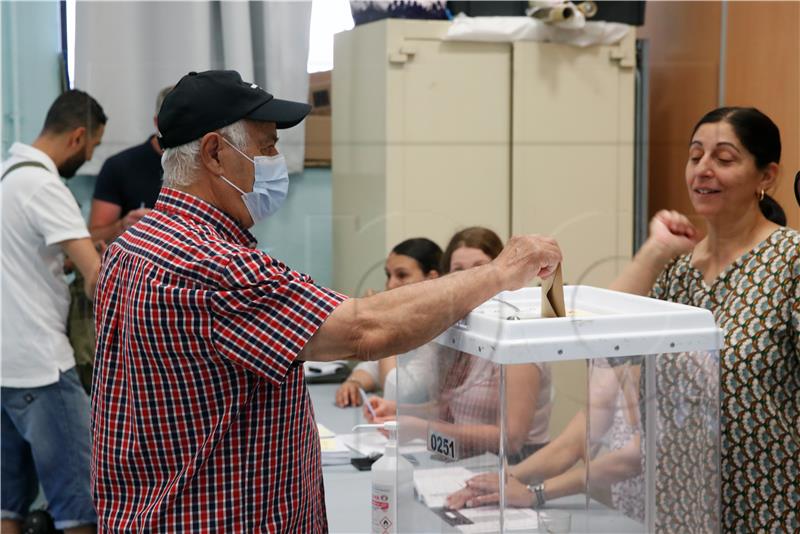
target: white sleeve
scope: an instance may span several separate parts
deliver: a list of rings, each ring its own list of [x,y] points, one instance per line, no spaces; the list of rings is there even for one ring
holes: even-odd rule
[[[364,361],[358,364],[353,370],[354,371],[359,370],[367,373],[372,377],[377,385],[379,381],[379,363],[376,359],[376,361]]]
[[[387,374],[383,388],[383,398],[389,400],[397,401],[397,373],[399,369],[395,368],[390,370]]]
[[[50,245],[69,240],[91,237],[77,203],[72,194],[63,183],[56,181],[48,181],[40,186],[36,192],[30,197],[25,207],[26,213],[32,225],[43,237],[46,245]]]
[[[389,396],[390,392],[397,402],[409,403],[423,403],[431,398],[436,387],[438,367],[437,359],[441,351],[447,349],[431,342],[398,357],[398,365],[395,373],[387,376],[384,396]],[[398,391],[398,382],[400,387],[403,391]]]

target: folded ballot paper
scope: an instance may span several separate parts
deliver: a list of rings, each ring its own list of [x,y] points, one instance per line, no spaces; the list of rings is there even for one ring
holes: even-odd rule
[[[567,315],[564,302],[562,268],[560,263],[552,276],[542,281],[541,290],[543,297],[541,300],[541,310],[540,315],[542,318],[563,317]]]
[[[317,426],[320,438],[322,466],[350,464],[351,451],[338,436],[329,429],[323,425],[318,423]]]

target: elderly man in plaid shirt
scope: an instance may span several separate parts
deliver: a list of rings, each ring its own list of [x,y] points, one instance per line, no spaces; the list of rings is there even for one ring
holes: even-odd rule
[[[154,210],[111,245],[104,257],[96,299],[98,341],[93,395],[92,426],[93,431],[92,480],[100,530],[179,532],[323,532],[327,530],[318,435],[301,362],[344,358],[375,359],[404,352],[427,342],[479,304],[500,291],[518,288],[535,276],[548,276],[562,259],[554,240],[532,236],[512,238],[500,256],[488,265],[362,299],[351,299],[321,286],[259,250],[247,228],[277,210],[287,194],[288,178],[285,162],[276,149],[277,130],[298,124],[310,110],[306,104],[279,100],[233,71],[210,71],[185,75],[165,100],[157,119],[163,148],[164,185]]]

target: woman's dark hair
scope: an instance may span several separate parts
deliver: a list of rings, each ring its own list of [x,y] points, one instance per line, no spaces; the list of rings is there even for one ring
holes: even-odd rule
[[[775,199],[770,196],[765,194],[763,199],[760,199],[759,203],[759,207],[763,215],[772,222],[781,226],[786,226],[787,222],[786,214],[779,203]]]
[[[410,257],[418,263],[422,272],[426,275],[433,271],[440,272],[439,267],[442,255],[442,250],[436,243],[426,238],[411,238],[400,243],[393,248],[392,252],[396,254]]]
[[[456,250],[463,247],[474,248],[480,249],[481,251],[492,259],[496,258],[503,249],[503,242],[496,233],[489,229],[482,227],[470,227],[456,233],[451,239],[442,257],[440,272],[444,274],[449,273],[452,254]]]
[[[723,122],[729,123],[738,139],[746,150],[750,152],[754,157],[756,168],[760,170],[764,169],[771,163],[780,163],[781,147],[780,132],[776,124],[767,116],[756,108],[748,107],[721,107],[709,112],[700,119],[692,131],[692,138],[701,125]],[[774,223],[785,226],[787,220],[780,204],[766,193],[759,202],[759,206],[764,216]]]
[[[723,107],[714,110],[703,116],[693,129],[692,138],[702,124],[712,124],[725,121],[730,124],[742,145],[754,156],[756,167],[762,171],[770,162],[780,163],[781,149],[780,131],[772,120],[756,108],[730,107]]]

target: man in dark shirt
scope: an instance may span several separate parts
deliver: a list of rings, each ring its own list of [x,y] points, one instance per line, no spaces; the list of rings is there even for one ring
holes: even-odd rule
[[[154,205],[161,188],[161,149],[154,134],[148,140],[141,144],[125,150],[106,160],[97,178],[93,197],[89,222],[89,227],[93,240],[112,241],[146,214]],[[156,115],[166,95],[173,87],[166,87],[159,92],[156,103]]]

